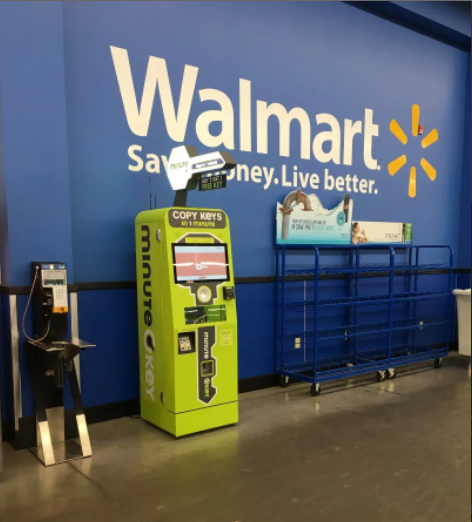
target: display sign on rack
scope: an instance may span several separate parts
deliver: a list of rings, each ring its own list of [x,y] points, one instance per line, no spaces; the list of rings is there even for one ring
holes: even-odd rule
[[[299,189],[288,194],[283,203],[277,203],[276,228],[276,244],[351,244],[352,219],[354,202],[349,195],[345,196],[343,201],[336,207],[330,210],[324,208],[316,194],[307,195]]]
[[[354,222],[352,229],[352,244],[412,244],[413,225],[408,223],[367,222]]]

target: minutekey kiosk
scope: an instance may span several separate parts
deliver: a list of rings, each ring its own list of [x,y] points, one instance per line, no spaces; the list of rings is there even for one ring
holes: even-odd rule
[[[182,146],[172,151],[168,164],[168,176],[176,195],[175,207],[141,212],[136,219],[136,240],[141,388],[141,414],[143,419],[178,437],[238,423],[237,320],[230,232],[228,217],[222,210],[186,208],[187,190],[196,188],[199,183],[201,191],[225,186],[225,175],[210,175],[215,171],[232,169],[236,165],[230,154],[221,152],[198,156],[194,147]]]

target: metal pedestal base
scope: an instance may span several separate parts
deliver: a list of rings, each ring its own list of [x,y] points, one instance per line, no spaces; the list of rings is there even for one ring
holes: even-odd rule
[[[26,346],[36,410],[37,426],[37,447],[30,450],[46,467],[69,461],[92,457],[92,451],[86,419],[84,413],[74,358],[86,343],[82,342],[60,346],[56,344],[37,343],[28,342]],[[76,428],[72,433],[69,428],[69,437],[78,434],[78,438],[66,439],[66,429],[63,396],[63,390],[68,380],[72,398]],[[67,350],[72,348],[77,349],[69,355]]]
[[[68,440],[70,441],[52,443],[48,452],[45,454],[42,447],[32,448],[29,451],[38,458],[45,466],[49,466],[66,462],[90,457],[92,455],[84,455],[80,444],[74,440]],[[54,461],[52,463],[51,455]]]
[[[86,420],[83,414],[76,415],[77,428],[79,435],[78,439],[65,440],[65,434],[64,411],[63,407],[59,407],[46,410],[46,420],[39,422],[37,419],[37,447],[29,449],[45,466],[51,466],[73,460],[77,460],[87,458],[92,456],[92,450]]]

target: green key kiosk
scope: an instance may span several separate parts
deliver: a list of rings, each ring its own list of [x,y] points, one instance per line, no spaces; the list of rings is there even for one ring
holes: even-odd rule
[[[229,153],[219,152],[198,156],[194,147],[182,146],[173,150],[168,162],[167,174],[172,187],[176,192],[174,207],[141,212],[136,219],[136,241],[141,391],[141,415],[143,419],[178,437],[238,423],[237,320],[230,233],[228,217],[223,211],[186,207],[187,190],[195,189],[200,183],[200,189],[221,188],[225,183],[225,175],[209,176],[210,172],[232,169],[236,164]]]

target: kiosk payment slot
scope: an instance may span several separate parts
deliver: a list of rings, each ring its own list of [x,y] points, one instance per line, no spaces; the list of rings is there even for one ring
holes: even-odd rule
[[[229,220],[224,211],[178,206],[170,208],[145,211],[136,217],[136,239],[141,387],[141,412],[142,418],[177,437],[237,423],[238,419],[237,336],[237,320]],[[235,163],[227,154],[224,164],[208,165],[206,172],[218,169],[234,168]],[[173,166],[171,154],[168,166],[168,176],[172,183]],[[203,156],[188,162],[201,165]],[[186,200],[186,195],[181,192],[176,199]]]

